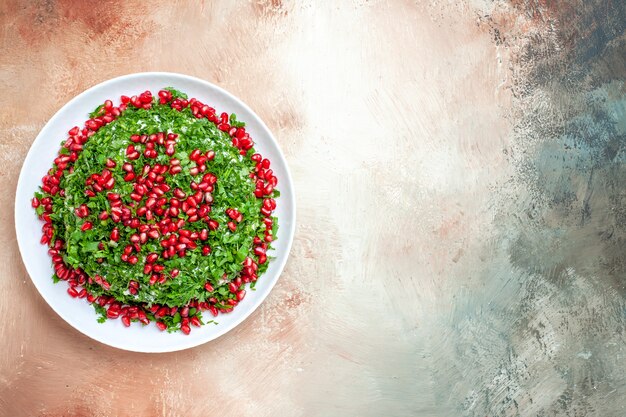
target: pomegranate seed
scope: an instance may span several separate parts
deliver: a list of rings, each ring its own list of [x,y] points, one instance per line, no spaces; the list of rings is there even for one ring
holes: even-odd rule
[[[119,239],[119,232],[118,228],[114,228],[111,233],[110,236],[110,240],[117,242]]]
[[[70,296],[74,298],[78,297],[78,291],[73,287],[69,287],[67,291]]]
[[[191,318],[190,321],[191,324],[197,327],[199,327],[201,326],[200,319],[199,321],[198,317],[195,316]]]
[[[209,283],[207,282],[204,287],[207,292],[212,292],[214,291],[214,287]]]
[[[93,226],[91,222],[88,221],[84,223],[83,224],[81,227],[81,231],[86,231],[92,229]]]
[[[166,306],[159,308],[157,312],[154,314],[156,318],[164,317],[164,316],[168,315],[169,311],[169,310]]]
[[[232,222],[228,222],[227,224],[229,228],[232,232],[236,231],[236,225],[231,221]]]
[[[181,325],[181,330],[184,334],[189,335],[191,330],[189,326],[189,325],[184,324],[186,325]]]
[[[246,294],[246,292],[245,290],[241,290],[236,292],[236,297],[238,301],[239,301],[243,300]]]
[[[157,321],[156,324],[159,330],[162,331],[166,330],[167,329],[167,325],[163,322],[161,321]]]
[[[179,199],[183,199],[186,198],[186,193],[184,193],[184,191],[179,188],[176,188],[173,192],[174,196]]]
[[[170,273],[171,277],[174,278],[178,276],[179,274],[179,270],[177,269],[173,269]]]
[[[145,312],[143,310],[139,310],[138,313],[138,317],[141,323],[144,324],[144,325],[149,323],[150,321],[147,317]]]
[[[107,317],[113,319],[118,318],[120,313],[119,308],[120,307],[115,308],[114,306],[117,306],[117,304],[114,304],[110,306],[107,311]]]
[[[126,315],[121,317],[121,320],[124,325],[124,326],[129,327],[131,323],[130,318]]]
[[[236,293],[238,291],[238,287],[235,283],[231,282],[228,286],[230,292],[232,293]]]
[[[208,246],[203,246],[202,249],[202,253],[204,256],[208,256],[211,252],[211,248]]]

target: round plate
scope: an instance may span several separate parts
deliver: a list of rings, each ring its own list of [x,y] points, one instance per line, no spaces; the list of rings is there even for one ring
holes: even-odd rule
[[[43,128],[32,145],[23,165],[18,181],[15,206],[15,221],[18,244],[24,264],[34,284],[42,296],[57,314],[72,326],[84,334],[100,342],[121,349],[142,352],[168,352],[194,347],[223,335],[247,318],[262,302],[275,284],[286,263],[292,242],[295,228],[295,198],[291,177],[284,157],[276,141],[262,120],[243,102],[228,92],[206,81],[180,74],[152,72],[132,74],[112,79],[97,85],[77,96],[60,109]],[[109,98],[118,103],[120,95],[130,96],[149,90],[155,93],[165,87],[173,87],[214,107],[219,112],[236,113],[239,120],[246,122],[246,129],[255,141],[255,150],[272,161],[272,168],[278,179],[278,185],[281,195],[277,200],[277,208],[274,215],[278,218],[279,228],[274,250],[268,254],[275,257],[270,263],[268,270],[260,278],[254,291],[248,291],[245,299],[230,313],[217,315],[217,325],[208,324],[194,329],[190,334],[161,332],[152,324],[144,327],[135,322],[128,328],[124,327],[121,320],[108,320],[104,323],[98,323],[94,308],[84,300],[72,299],[67,293],[67,284],[61,282],[54,284],[52,280],[53,268],[45,245],[40,244],[42,221],[38,219],[30,204],[31,199],[41,183],[41,179],[52,165],[60,146],[72,126],[81,126],[88,117],[88,113]]]

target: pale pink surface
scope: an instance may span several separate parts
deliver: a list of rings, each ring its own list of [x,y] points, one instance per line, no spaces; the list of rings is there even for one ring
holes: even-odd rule
[[[522,159],[534,141],[513,144],[513,126],[526,114],[511,93],[525,75],[528,62],[515,61],[527,43],[540,36],[551,39],[553,27],[568,19],[549,18],[565,6],[526,11],[516,2],[414,2],[404,1],[302,2],[273,0],[248,2],[28,1],[8,1],[0,5],[0,88],[0,175],[4,191],[0,197],[0,234],[5,238],[0,263],[0,416],[331,416],[588,415],[621,415],[601,410],[624,403],[623,331],[619,297],[603,280],[591,285],[573,269],[564,269],[576,289],[573,294],[557,291],[549,280],[528,288],[532,275],[512,264],[497,224],[524,230],[525,216],[510,215],[527,190],[514,181],[516,161]],[[267,123],[287,157],[297,194],[297,228],[290,259],[274,290],[260,308],[235,330],[208,344],[183,352],[155,355],[130,353],[106,347],[78,333],[53,313],[31,284],[18,254],[12,215],[17,177],[28,148],[45,122],[69,99],[94,84],[119,75],[142,71],[180,72],[208,80],[239,96]],[[599,248],[594,233],[585,233],[582,248]],[[549,50],[546,60],[568,46],[566,42]],[[607,312],[603,324],[589,330],[601,312]],[[538,93],[537,100],[553,100]],[[604,350],[593,351],[596,341]]]

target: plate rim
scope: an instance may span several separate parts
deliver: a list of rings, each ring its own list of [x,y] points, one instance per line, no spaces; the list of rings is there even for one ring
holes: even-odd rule
[[[22,163],[15,191],[14,206],[14,223],[20,258],[32,283],[51,309],[68,324],[82,334],[98,342],[121,350],[145,353],[162,353],[179,351],[188,349],[205,344],[222,336],[238,326],[257,310],[267,297],[280,278],[291,252],[296,226],[296,199],[291,172],[283,151],[275,137],[262,119],[242,100],[218,85],[194,76],[173,72],[149,71],[130,73],[102,81],[86,89],[63,104],[43,126],[29,147],[27,154]],[[24,178],[28,175],[25,171],[37,149],[44,140],[42,133],[60,117],[65,108],[89,95],[94,91],[120,80],[130,80],[145,77],[163,77],[193,82],[216,91],[244,108],[264,132],[271,142],[275,145],[279,158],[285,169],[285,178],[281,178],[281,182],[286,182],[290,192],[287,196],[291,207],[291,221],[288,227],[286,237],[287,241],[284,257],[279,260],[275,277],[270,281],[254,304],[235,321],[214,333],[207,333],[207,337],[198,339],[192,339],[187,343],[183,343],[172,348],[151,347],[146,349],[129,348],[115,341],[104,340],[96,334],[90,334],[80,329],[66,313],[58,311],[51,301],[51,295],[47,294],[43,286],[33,278],[32,269],[25,260],[25,250],[23,240],[27,238],[24,231],[20,230],[18,197],[24,193]],[[96,316],[94,312],[94,321]]]

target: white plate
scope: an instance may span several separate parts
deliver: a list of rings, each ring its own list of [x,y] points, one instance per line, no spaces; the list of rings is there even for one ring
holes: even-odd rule
[[[18,243],[24,264],[35,286],[54,311],[72,326],[84,334],[102,343],[122,349],[141,352],[168,352],[194,347],[223,335],[247,318],[262,302],[275,284],[286,263],[292,242],[295,228],[295,198],[291,177],[284,157],[276,141],[262,120],[243,102],[226,91],[208,82],[185,75],[170,73],[151,72],[126,75],[99,84],[78,95],[59,110],[42,129],[32,145],[23,165],[17,185],[15,208],[15,220]],[[57,154],[61,141],[66,139],[68,130],[75,125],[82,126],[89,112],[109,98],[118,104],[120,95],[130,96],[149,90],[155,94],[164,87],[173,87],[216,108],[217,112],[235,113],[241,121],[246,122],[246,129],[255,141],[255,149],[272,162],[272,168],[278,179],[278,188],[281,192],[275,213],[280,225],[274,250],[270,254],[275,257],[256,285],[256,291],[248,291],[245,298],[231,313],[217,315],[218,325],[211,324],[192,329],[191,334],[160,332],[153,323],[144,327],[134,322],[129,328],[124,327],[121,320],[108,320],[103,324],[98,323],[95,311],[84,299],[73,299],[67,293],[67,283],[61,282],[55,285],[52,281],[53,270],[46,246],[39,243],[42,224],[30,205],[30,201]]]

